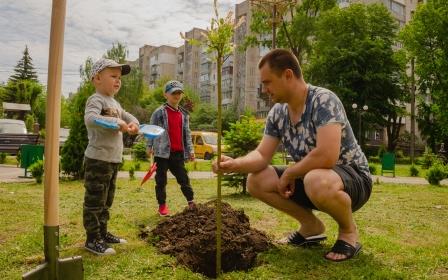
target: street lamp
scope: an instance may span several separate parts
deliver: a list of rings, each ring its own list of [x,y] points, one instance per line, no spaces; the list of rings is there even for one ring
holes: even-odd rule
[[[358,134],[357,139],[359,143],[360,147],[362,144],[362,133],[361,129],[362,121],[362,114],[366,112],[368,110],[368,106],[366,105],[363,106],[361,110],[361,108],[358,109],[358,105],[355,103],[353,103],[352,106],[353,109],[357,111],[358,115]]]

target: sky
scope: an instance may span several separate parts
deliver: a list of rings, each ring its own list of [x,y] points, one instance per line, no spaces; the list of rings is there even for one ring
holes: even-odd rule
[[[146,44],[157,46],[162,45],[179,46],[184,43],[178,33],[190,31],[193,27],[204,28],[210,27],[210,19],[214,16],[213,7],[213,0],[71,0],[67,0],[65,26],[62,92],[66,97],[71,92],[75,92],[80,83],[79,68],[89,56],[98,60],[115,41],[125,43],[129,51],[129,60],[137,60],[139,48]],[[22,58],[25,47],[27,45],[40,82],[46,86],[47,77],[51,12],[52,0],[0,0],[0,83],[6,83],[18,61]],[[225,16],[229,10],[233,11],[236,3],[240,3],[244,0],[219,0],[218,4],[221,16]]]

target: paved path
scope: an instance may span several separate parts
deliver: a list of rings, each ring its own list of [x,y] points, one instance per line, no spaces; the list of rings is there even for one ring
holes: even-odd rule
[[[6,165],[0,164],[0,183],[11,182],[23,182],[32,181],[35,179],[23,178],[18,177],[24,175],[24,169],[20,168],[10,165]],[[410,184],[419,185],[425,185],[429,184],[426,179],[419,177],[397,177],[383,176],[373,175],[373,182],[388,183]],[[191,179],[208,179],[216,177],[212,172],[202,171],[192,171],[188,173]],[[119,171],[118,178],[128,178],[129,174],[127,171]],[[137,171],[134,175],[138,178],[141,178],[147,173],[142,171]],[[446,179],[441,182],[442,185],[448,185],[448,179]],[[169,173],[168,178],[175,178]]]

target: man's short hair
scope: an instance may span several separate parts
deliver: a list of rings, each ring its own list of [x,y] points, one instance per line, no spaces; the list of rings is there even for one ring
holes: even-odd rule
[[[286,49],[274,49],[263,56],[258,65],[259,70],[267,63],[271,69],[275,74],[280,75],[287,69],[291,69],[294,75],[298,78],[302,78],[302,71],[298,60],[296,56],[290,51]]]

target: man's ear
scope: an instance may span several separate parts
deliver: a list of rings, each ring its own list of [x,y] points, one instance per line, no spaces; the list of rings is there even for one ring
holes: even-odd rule
[[[293,78],[294,76],[293,71],[290,69],[286,69],[285,71],[284,69],[284,74],[286,79],[289,80]]]

